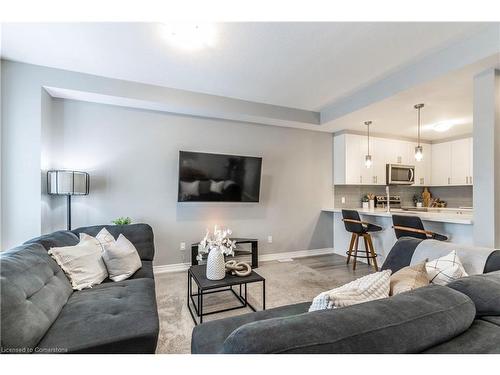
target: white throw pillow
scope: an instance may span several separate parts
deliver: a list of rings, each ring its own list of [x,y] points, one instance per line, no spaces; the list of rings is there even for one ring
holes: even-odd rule
[[[377,272],[360,278],[342,286],[320,294],[314,299],[309,311],[313,311],[348,306],[360,303],[374,300],[389,297],[390,287],[390,280],[391,270],[384,270],[386,271]]]
[[[180,181],[181,189],[181,194],[184,196],[199,196],[199,186],[200,182],[201,181],[198,180],[191,182]]]
[[[459,278],[468,276],[460,260],[457,255],[455,249],[447,255],[437,259],[431,261],[426,264],[426,270],[431,284],[445,285]]]
[[[117,240],[108,241],[102,244],[104,248],[103,258],[107,268],[110,279],[114,281],[121,281],[126,279],[133,275],[136,271],[142,267],[142,263],[139,255],[134,245],[122,234],[120,234]],[[108,235],[112,237],[104,227],[96,238],[104,238]]]
[[[62,269],[70,281],[73,289],[78,290],[89,288],[102,282],[108,275],[102,256],[102,247],[99,242],[91,236],[82,233],[80,236],[80,241],[76,246],[56,247],[51,248],[48,252]]]
[[[210,187],[210,191],[215,193],[222,194],[223,189],[225,184],[225,182],[224,180],[217,182],[213,180],[211,180]]]
[[[105,247],[109,245],[116,243],[115,239],[112,234],[110,234],[108,230],[104,227],[100,231],[95,238],[99,241],[102,246],[104,252]]]

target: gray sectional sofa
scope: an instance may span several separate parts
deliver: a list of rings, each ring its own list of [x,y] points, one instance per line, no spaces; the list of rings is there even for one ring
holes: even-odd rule
[[[332,310],[308,312],[311,301],[204,323],[195,327],[192,334],[192,353],[328,353],[332,354],[343,353],[500,353],[500,251],[490,251],[484,262],[484,274],[471,276],[454,281],[446,286],[432,285],[384,299]],[[410,238],[401,238],[392,249],[382,268],[395,272],[411,263],[415,250],[422,240]],[[474,263],[475,248],[462,248],[459,255],[466,262]],[[443,243],[436,259],[457,246]]]
[[[83,232],[95,236],[103,226],[82,227],[72,231],[59,231],[30,240],[18,247],[0,253],[1,299],[1,323],[0,327],[1,349],[2,353],[155,353],[159,329],[152,261],[154,257],[154,239],[151,227],[145,224],[134,224],[125,226],[105,226],[115,239],[121,232],[135,245],[142,261],[142,268],[127,280],[116,282],[105,280],[102,284],[80,291],[73,291],[69,282],[63,271],[46,252],[52,247],[75,245],[79,242],[78,233]]]

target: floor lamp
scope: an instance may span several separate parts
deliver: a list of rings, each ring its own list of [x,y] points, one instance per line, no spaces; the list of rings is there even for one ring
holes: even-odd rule
[[[71,197],[74,195],[88,195],[90,182],[89,174],[85,172],[65,170],[51,170],[47,172],[47,192],[51,195],[63,195],[67,196],[67,229],[71,231]]]

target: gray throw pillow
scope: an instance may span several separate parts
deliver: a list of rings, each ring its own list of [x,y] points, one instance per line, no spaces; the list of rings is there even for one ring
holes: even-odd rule
[[[475,305],[477,316],[496,316],[500,315],[500,271],[479,275],[475,275],[459,279],[447,284],[447,286],[464,294],[471,298]]]

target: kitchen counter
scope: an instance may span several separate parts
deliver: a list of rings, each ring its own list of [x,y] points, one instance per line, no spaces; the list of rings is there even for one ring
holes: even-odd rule
[[[457,224],[462,224],[469,225],[473,224],[473,209],[449,208],[427,208],[428,211],[409,211],[398,208],[391,209],[389,213],[386,208],[376,208],[372,210],[360,208],[344,208],[347,209],[353,209],[358,211],[362,215],[384,217],[390,217],[394,214],[401,215],[418,216],[424,221]],[[340,213],[343,208],[328,208],[321,210],[327,212]]]

